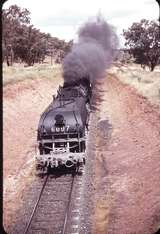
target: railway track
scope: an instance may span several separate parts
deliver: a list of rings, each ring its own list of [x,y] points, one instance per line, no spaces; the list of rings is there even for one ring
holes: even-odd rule
[[[67,174],[69,175],[64,175],[60,177],[53,177],[53,175],[46,175],[43,181],[42,187],[39,193],[38,199],[33,207],[29,218],[24,231],[23,234],[66,234],[77,233],[78,228],[78,224],[80,212],[77,213],[76,204],[77,206],[78,201],[76,196],[80,196],[77,193],[78,189],[80,186],[83,175],[79,176],[75,174]],[[74,218],[73,216],[74,213]]]
[[[96,132],[93,126],[90,130],[90,135],[88,139],[86,155],[87,162],[82,171],[82,175],[76,174],[74,177],[71,170],[58,170],[54,172],[54,174],[39,176],[32,176],[28,183],[27,183],[19,204],[19,208],[15,214],[15,219],[8,233],[13,234],[78,234],[91,233],[92,227],[92,213],[94,213],[92,196],[94,192],[93,180],[94,168],[95,140]],[[92,121],[97,124],[97,120],[93,119]]]

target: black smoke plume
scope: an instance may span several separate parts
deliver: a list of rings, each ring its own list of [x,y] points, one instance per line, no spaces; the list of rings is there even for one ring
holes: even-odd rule
[[[105,74],[105,70],[110,66],[113,60],[118,43],[118,39],[113,27],[104,20],[102,16],[98,16],[93,20],[88,22],[78,30],[78,43],[74,44],[71,51],[64,59],[62,64],[64,81],[69,82],[78,80],[84,77],[88,77],[92,83],[96,79],[101,78]]]

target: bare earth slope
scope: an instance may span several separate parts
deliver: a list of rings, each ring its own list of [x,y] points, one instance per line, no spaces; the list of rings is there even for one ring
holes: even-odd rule
[[[93,197],[95,200],[95,209],[93,233],[98,234],[106,233],[111,234],[151,234],[157,229],[160,222],[160,181],[159,177],[160,173],[160,110],[150,105],[146,99],[136,94],[133,90],[116,79],[113,75],[109,75],[106,80],[102,80],[99,86],[103,100],[100,105],[100,109],[98,113],[100,120],[97,124],[97,143],[95,169],[96,176],[93,181],[95,188],[95,193]],[[59,84],[62,80],[58,77],[54,80],[42,79],[30,80],[26,80],[10,85],[6,85],[4,89],[4,172],[4,221],[7,231],[14,223],[14,215],[17,209],[20,204],[21,198],[27,184],[32,182],[34,171],[33,159],[34,145],[36,141],[36,130],[40,115],[51,101],[52,96],[56,91]]]
[[[102,80],[99,89],[103,91],[102,96],[103,100],[100,106],[100,120],[108,119],[110,131],[105,132],[105,127],[99,129],[97,134],[96,171],[95,186],[96,191],[95,196],[95,218],[94,233],[121,234],[150,234],[155,232],[158,228],[160,224],[160,109],[150,105],[148,101],[144,98],[135,94],[131,88],[123,84],[110,74],[106,80]]]
[[[3,96],[3,132],[4,144],[3,148],[4,180],[4,223],[7,231],[14,223],[16,210],[19,208],[23,194],[24,189],[26,188],[28,183],[30,183],[34,177],[34,163],[33,156],[35,152],[34,150],[36,141],[37,128],[40,115],[49,104],[52,100],[52,95],[55,94],[59,84],[63,81],[59,77],[51,80],[47,79],[26,80],[9,85],[4,87]]]

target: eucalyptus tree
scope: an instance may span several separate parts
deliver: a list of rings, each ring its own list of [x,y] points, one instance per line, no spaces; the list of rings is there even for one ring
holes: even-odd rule
[[[144,19],[143,19],[138,23],[133,23],[131,27],[127,30],[123,30],[123,34],[125,38],[126,42],[124,45],[129,46],[130,52],[133,56],[135,58],[135,62],[140,63],[143,67],[143,65],[147,65],[149,67],[150,71],[153,71],[155,67],[159,64],[160,60],[160,48],[159,31],[159,27],[157,22]]]

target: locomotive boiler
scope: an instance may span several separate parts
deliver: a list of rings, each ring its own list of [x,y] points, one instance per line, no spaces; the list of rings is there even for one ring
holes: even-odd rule
[[[38,146],[38,150],[36,154],[36,166],[38,170],[46,171],[50,168],[56,168],[64,166],[68,168],[72,167],[77,168],[85,163],[86,139],[86,130],[88,130],[88,125],[90,109],[90,102],[92,91],[91,84],[87,78],[83,78],[75,82],[64,82],[63,86],[59,86],[56,97],[53,95],[53,100],[47,108],[42,114],[39,121],[37,136]]]

